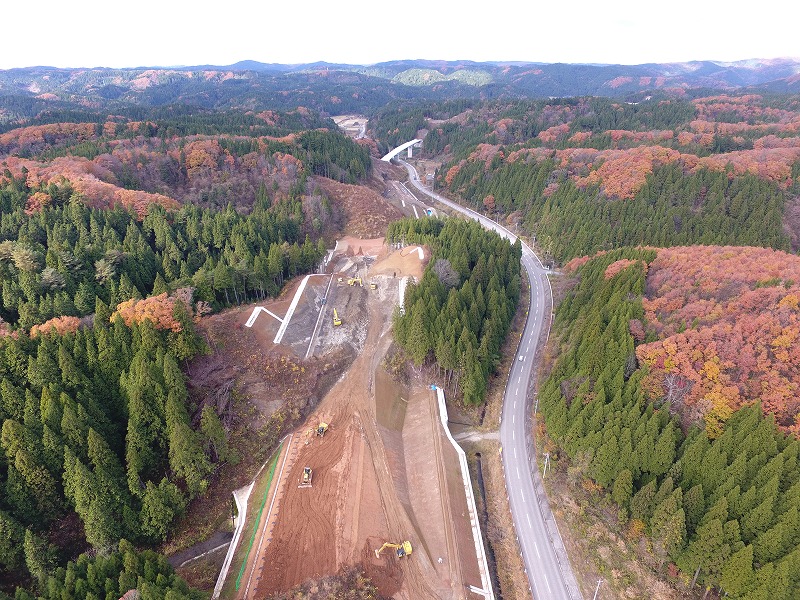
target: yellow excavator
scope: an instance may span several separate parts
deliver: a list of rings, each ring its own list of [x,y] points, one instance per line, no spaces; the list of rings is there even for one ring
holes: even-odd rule
[[[387,548],[393,548],[396,550],[396,554],[399,559],[412,553],[412,546],[410,541],[404,541],[397,544],[388,542],[384,543],[380,548],[375,550],[375,555],[379,558],[382,551]]]
[[[342,322],[338,315],[337,311],[334,307],[333,312],[333,325],[335,326],[339,326],[343,323]]]
[[[347,282],[349,286],[353,286],[357,284],[360,286],[364,286],[363,285],[361,277],[357,277],[353,278],[349,278]]]
[[[320,422],[316,430],[316,435],[322,438],[327,431],[328,429],[328,424],[324,422]]]

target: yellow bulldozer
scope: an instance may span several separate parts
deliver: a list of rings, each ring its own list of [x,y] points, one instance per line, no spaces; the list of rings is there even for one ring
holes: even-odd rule
[[[328,424],[324,422],[320,422],[316,430],[316,435],[322,438],[327,431],[329,426]]]
[[[384,543],[380,548],[375,550],[375,554],[379,559],[381,552],[387,548],[394,548],[396,552],[397,557],[400,558],[410,555],[412,552],[412,546],[410,541],[405,541],[396,544],[388,542]]]
[[[378,287],[376,282],[375,281],[371,281],[369,285],[370,285],[370,289],[374,290]]]
[[[349,278],[347,282],[349,286],[353,286],[357,284],[360,286],[363,286],[362,279],[361,277],[357,277],[353,278]]]
[[[312,487],[312,469],[306,465],[303,470],[298,487],[301,488],[305,488]]]
[[[333,325],[335,326],[339,326],[343,323],[342,322],[338,315],[337,311],[334,307],[333,312]]]

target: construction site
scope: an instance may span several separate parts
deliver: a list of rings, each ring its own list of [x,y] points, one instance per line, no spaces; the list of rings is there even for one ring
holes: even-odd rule
[[[423,247],[390,248],[380,239],[349,238],[341,239],[325,261],[324,274],[311,275],[292,285],[281,301],[267,302],[238,317],[262,344],[279,346],[302,360],[317,360],[343,348],[356,355],[351,365],[319,403],[304,424],[283,440],[262,510],[253,499],[248,504],[246,522],[255,526],[252,547],[240,542],[236,549],[244,565],[237,588],[226,584],[224,597],[264,599],[308,581],[354,568],[361,569],[384,597],[411,599],[466,599],[486,597],[487,573],[470,501],[471,489],[464,482],[458,452],[444,430],[436,391],[418,373],[405,371],[405,377],[392,376],[386,366],[391,344],[392,317],[409,282],[420,280],[430,253]]]

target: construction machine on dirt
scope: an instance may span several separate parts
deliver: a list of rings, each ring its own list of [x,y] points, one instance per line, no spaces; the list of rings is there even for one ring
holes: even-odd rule
[[[333,312],[333,325],[335,326],[339,326],[343,323],[338,315],[337,311],[334,307]]]
[[[304,467],[303,471],[298,487],[303,488],[312,487],[312,469],[309,467]]]
[[[316,435],[319,437],[323,437],[324,435],[327,431],[329,426],[328,424],[324,422],[320,422],[316,430]]]
[[[384,543],[380,548],[375,550],[375,555],[379,558],[382,551],[387,548],[395,548],[397,557],[400,558],[410,555],[412,552],[412,547],[410,541],[404,541],[397,544],[388,542]]]
[[[349,278],[347,282],[349,286],[353,286],[357,284],[361,287],[363,287],[363,285],[361,277],[357,277],[353,278]]]

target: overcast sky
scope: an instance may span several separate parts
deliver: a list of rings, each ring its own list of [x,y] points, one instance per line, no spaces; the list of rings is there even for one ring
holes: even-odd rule
[[[732,61],[753,58],[800,57],[800,3],[796,0],[665,0],[605,0],[489,0],[476,5],[474,1],[434,0],[427,2],[381,2],[377,0],[304,0],[216,1],[211,11],[203,1],[143,0],[116,2],[112,0],[40,0],[25,3],[14,0],[3,8],[1,69],[39,65],[63,67],[123,67],[213,64],[223,65],[245,60],[294,64],[318,61],[367,64],[399,59],[608,63],[632,64],[702,60]]]

